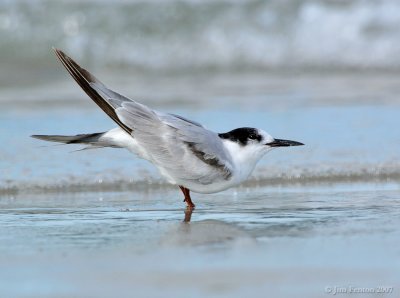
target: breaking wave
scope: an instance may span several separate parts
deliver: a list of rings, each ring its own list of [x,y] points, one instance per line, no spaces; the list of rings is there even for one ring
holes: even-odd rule
[[[172,71],[195,71],[211,69],[215,70],[303,68],[332,69],[372,68],[395,69],[400,68],[400,17],[400,2],[391,0],[369,1],[360,0],[334,1],[311,0],[269,1],[254,0],[240,1],[231,0],[201,1],[197,0],[141,1],[104,1],[100,0],[74,1],[60,0],[12,1],[0,0],[0,45],[3,62],[12,63],[13,67],[30,65],[41,66],[54,61],[50,51],[51,46],[61,47],[78,59],[89,61],[101,66],[131,67],[139,70]]]

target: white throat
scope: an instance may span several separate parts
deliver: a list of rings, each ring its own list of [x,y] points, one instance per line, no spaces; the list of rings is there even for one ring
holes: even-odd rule
[[[266,146],[264,147],[259,144],[252,144],[244,146],[232,141],[228,140],[223,140],[224,146],[228,152],[231,156],[233,164],[235,168],[234,173],[235,171],[234,178],[238,184],[239,183],[247,179],[253,171],[257,163],[270,149]]]

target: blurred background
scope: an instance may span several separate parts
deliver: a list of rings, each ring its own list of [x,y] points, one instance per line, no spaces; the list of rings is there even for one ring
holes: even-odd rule
[[[119,0],[115,1],[97,0],[0,0],[0,248],[0,296],[9,297],[150,297],[243,297],[250,294],[254,297],[321,297],[332,293],[336,287],[391,287],[397,294],[399,285],[400,113],[400,0]],[[79,146],[58,146],[32,139],[31,134],[75,134],[101,132],[117,126],[84,93],[64,69],[51,50],[53,46],[62,49],[109,87],[154,109],[175,113],[197,121],[219,133],[246,126],[262,128],[275,137],[303,142],[306,146],[273,150],[263,159],[250,179],[240,187],[210,195],[192,195],[197,206],[190,224],[182,224],[184,205],[178,189],[167,184],[152,166],[123,150],[105,149],[74,152]]]
[[[43,80],[53,76],[51,72],[53,59],[48,49],[52,46],[60,47],[71,53],[82,62],[94,64],[99,68],[124,69],[141,73],[175,73],[256,72],[307,71],[382,70],[395,71],[399,69],[400,41],[396,38],[399,34],[399,19],[400,3],[392,0],[346,0],[332,0],[234,1],[171,1],[103,1],[99,0],[85,1],[10,1],[2,0],[0,16],[2,61],[15,70],[29,66],[44,70]],[[21,72],[29,79],[29,73]]]

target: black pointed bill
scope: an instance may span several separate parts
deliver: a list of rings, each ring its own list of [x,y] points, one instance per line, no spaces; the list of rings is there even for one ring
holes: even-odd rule
[[[295,141],[279,139],[273,139],[275,140],[269,143],[267,143],[265,144],[271,147],[281,147],[296,146],[300,146],[305,144]]]

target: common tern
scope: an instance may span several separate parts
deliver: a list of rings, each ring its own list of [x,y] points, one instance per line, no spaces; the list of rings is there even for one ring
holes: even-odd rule
[[[247,127],[237,128],[225,133],[217,133],[209,130],[199,123],[178,115],[156,111],[136,101],[122,95],[108,88],[87,70],[81,67],[61,50],[53,48],[56,55],[68,72],[92,100],[113,120],[117,123],[118,127],[105,132],[70,136],[52,135],[33,135],[32,137],[43,140],[68,144],[84,144],[91,148],[111,147],[116,148],[124,148],[155,165],[161,174],[169,183],[179,186],[184,196],[184,201],[190,209],[195,207],[190,195],[190,191],[198,193],[213,193],[225,190],[239,184],[248,178],[261,158],[273,148],[304,145],[299,142],[274,138],[266,132],[260,129]]]

